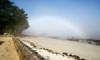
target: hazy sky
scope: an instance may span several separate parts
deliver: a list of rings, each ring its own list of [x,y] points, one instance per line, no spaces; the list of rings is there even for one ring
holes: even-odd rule
[[[81,36],[79,35],[84,35],[89,37],[93,37],[100,38],[100,0],[10,0],[12,1],[21,8],[23,8],[28,15],[29,18],[28,19],[30,24],[30,28],[25,32],[30,32],[31,34],[35,33],[42,34],[59,35],[65,36],[69,35],[73,35],[75,34]]]

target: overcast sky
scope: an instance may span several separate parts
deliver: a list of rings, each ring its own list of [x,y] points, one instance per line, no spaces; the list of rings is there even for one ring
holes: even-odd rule
[[[16,3],[14,4],[17,5],[21,8],[23,8],[28,15],[28,20],[30,24],[30,27],[26,32],[33,34],[34,33],[41,34],[45,34],[64,36],[72,35],[72,36],[76,34],[76,35],[80,36],[83,35],[81,36],[86,36],[94,38],[94,37],[96,38],[100,38],[100,0],[10,0]]]

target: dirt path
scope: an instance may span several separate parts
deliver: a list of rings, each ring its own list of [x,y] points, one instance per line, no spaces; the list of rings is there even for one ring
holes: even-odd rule
[[[19,60],[19,57],[15,48],[13,41],[11,37],[0,37],[0,60]]]
[[[32,51],[26,46],[24,45],[26,44],[21,43],[19,40],[12,36],[0,36],[0,60],[40,60],[36,54],[34,54],[36,53]]]

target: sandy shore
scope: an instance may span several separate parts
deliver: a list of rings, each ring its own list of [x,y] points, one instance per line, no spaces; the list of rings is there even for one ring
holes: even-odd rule
[[[85,44],[81,43],[72,41],[62,40],[49,38],[37,37],[24,37],[19,39],[23,40],[27,40],[34,43],[34,44],[40,48],[47,48],[53,50],[53,51],[61,53],[66,52],[70,54],[74,54],[82,58],[85,58],[87,60],[100,60],[100,46]]]

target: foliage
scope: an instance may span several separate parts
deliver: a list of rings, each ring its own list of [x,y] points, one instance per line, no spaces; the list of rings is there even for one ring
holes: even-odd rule
[[[14,5],[14,3],[8,0],[0,0],[0,34],[3,34],[5,32],[13,34],[20,33],[29,27],[29,25],[27,19],[27,15],[24,11],[24,10],[19,8],[18,6]]]

